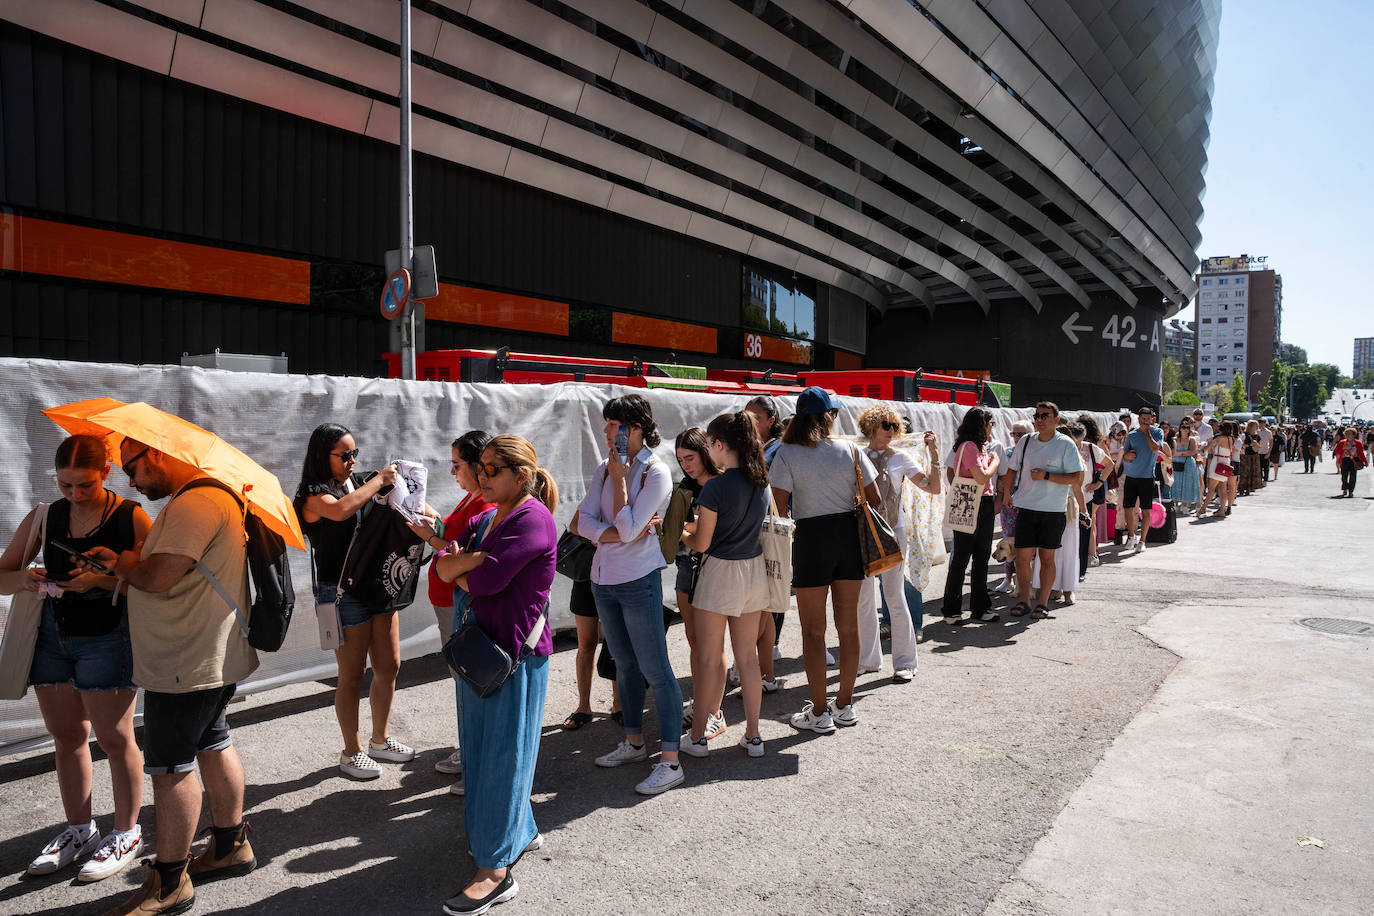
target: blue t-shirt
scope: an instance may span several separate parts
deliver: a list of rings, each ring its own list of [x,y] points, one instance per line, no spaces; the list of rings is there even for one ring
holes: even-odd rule
[[[1126,451],[1134,450],[1136,454],[1135,459],[1125,462],[1125,473],[1128,478],[1153,478],[1156,460],[1155,453],[1151,451],[1144,431],[1138,427],[1128,433],[1125,443]],[[1150,436],[1158,443],[1163,443],[1163,431],[1158,427],[1151,426]]]
[[[728,468],[719,476],[711,479],[704,485],[698,498],[698,508],[711,510],[717,515],[709,552],[711,556],[728,560],[745,560],[760,556],[762,552],[760,539],[762,523],[768,507],[768,497],[766,488],[754,488],[738,468]]]
[[[1043,443],[1036,434],[1027,435],[1013,448],[1008,450],[1010,469],[1017,472],[1012,501],[1016,508],[1035,511],[1064,513],[1071,486],[1031,478],[1031,471],[1038,468],[1052,474],[1081,472],[1083,468],[1080,454],[1073,439],[1057,431],[1049,441]]]

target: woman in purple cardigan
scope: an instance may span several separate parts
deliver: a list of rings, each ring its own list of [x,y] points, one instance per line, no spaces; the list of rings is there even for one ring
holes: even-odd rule
[[[557,486],[547,470],[539,466],[531,443],[517,436],[503,435],[490,440],[475,467],[483,498],[497,506],[473,519],[455,543],[436,560],[439,577],[456,585],[455,607],[471,601],[470,622],[474,622],[515,659],[546,612],[555,569],[557,530],[551,514],[557,503]],[[484,700],[464,682],[460,702],[460,740],[466,784],[465,829],[477,871],[468,886],[443,904],[446,914],[475,914],[515,897],[519,890],[510,868],[525,850],[543,845],[533,817],[530,798],[543,721],[552,635],[547,621],[531,653],[497,692]]]

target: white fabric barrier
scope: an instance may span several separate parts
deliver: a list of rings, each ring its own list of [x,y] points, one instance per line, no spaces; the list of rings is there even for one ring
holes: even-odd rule
[[[11,472],[0,481],[0,538],[7,542],[33,504],[58,499],[52,460],[65,433],[40,413],[42,408],[100,396],[147,402],[215,432],[275,473],[289,496],[295,492],[310,431],[321,422],[339,422],[353,430],[360,452],[358,467],[369,469],[401,456],[426,463],[429,469],[429,503],[442,512],[450,510],[462,495],[448,472],[451,441],[471,428],[529,438],[560,487],[557,521],[565,527],[605,451],[601,407],[611,396],[635,392],[650,400],[664,440],[656,451],[679,478],[672,439],[681,430],[743,406],[749,397],[570,383],[549,386],[415,382],[387,379],[243,373],[175,366],[133,366],[0,358],[0,382],[7,395],[0,403],[0,455]],[[334,675],[333,654],[318,647],[306,553],[293,551],[292,568],[297,594],[296,615],[284,646],[277,653],[260,653],[261,667],[241,688],[247,692]],[[0,703],[0,755],[35,746],[47,738],[32,692],[22,701]],[[403,659],[434,652],[439,645],[433,610],[423,581],[414,604],[400,614]],[[918,431],[933,429],[946,450],[966,407],[925,403],[893,403]],[[556,629],[572,627],[567,580],[558,576],[551,600],[551,620]],[[874,401],[842,397],[837,433],[857,435],[856,415]],[[1030,417],[1030,409],[995,409],[997,438],[1008,442],[1011,421]],[[117,467],[108,483],[119,495],[142,500]],[[776,399],[783,416],[793,413],[794,397]],[[673,605],[671,569],[665,569],[665,600]],[[9,599],[0,596],[0,621],[8,618]],[[928,512],[942,512],[938,500],[927,500]],[[163,503],[144,506],[154,518]]]

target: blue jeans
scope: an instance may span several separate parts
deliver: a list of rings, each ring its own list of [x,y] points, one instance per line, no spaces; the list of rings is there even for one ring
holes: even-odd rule
[[[662,612],[662,579],[658,569],[641,578],[617,585],[591,585],[607,646],[616,663],[616,678],[623,714],[626,734],[642,734],[646,678],[653,690],[660,729],[661,750],[672,752],[679,750],[682,718],[682,696],[668,657]]]
[[[36,686],[49,686],[72,683],[77,691],[98,690],[135,689],[132,679],[132,656],[127,617],[109,634],[98,636],[65,636],[57,626],[53,599],[47,597],[44,601],[28,682]]]

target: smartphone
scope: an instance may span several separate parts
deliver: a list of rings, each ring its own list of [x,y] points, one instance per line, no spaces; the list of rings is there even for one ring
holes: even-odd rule
[[[86,557],[80,552],[76,550],[63,541],[54,539],[50,543],[55,547],[73,557],[80,558],[82,562],[99,571],[108,574],[111,570],[103,564]]]
[[[620,425],[614,441],[615,449],[622,463],[628,463],[629,448],[628,441],[628,431],[626,426]]]

